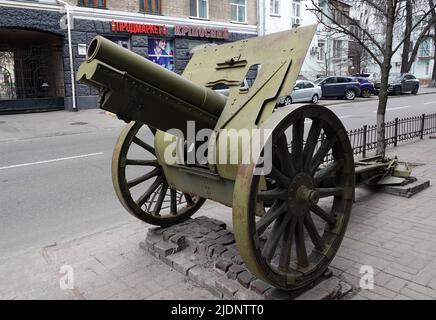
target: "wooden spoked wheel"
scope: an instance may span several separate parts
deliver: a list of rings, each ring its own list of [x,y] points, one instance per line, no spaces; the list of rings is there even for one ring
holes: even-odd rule
[[[236,178],[233,202],[233,225],[238,248],[245,263],[253,274],[276,287],[288,290],[295,290],[306,286],[322,275],[337,252],[344,235],[351,211],[354,193],[354,164],[352,151],[346,130],[338,118],[329,109],[316,105],[307,105],[299,108],[279,109],[262,125],[262,129],[270,129],[269,140],[265,139],[266,143],[272,142],[271,171],[259,174],[261,159],[264,167],[268,158],[266,144],[262,144],[257,155],[240,167]],[[252,145],[262,143],[254,138]],[[244,154],[250,153],[245,149]]]
[[[171,188],[168,183],[163,170],[157,160],[153,143],[156,130],[140,123],[133,122],[125,127],[120,135],[115,147],[112,160],[112,180],[117,196],[127,211],[137,218],[151,224],[161,226],[168,226],[179,223],[187,219],[199,209],[205,200],[194,195],[183,193]]]

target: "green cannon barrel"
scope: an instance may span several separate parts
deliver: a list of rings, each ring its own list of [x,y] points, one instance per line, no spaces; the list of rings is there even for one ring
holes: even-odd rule
[[[100,89],[100,107],[118,115],[118,117],[127,121],[135,121],[142,122],[164,131],[171,129],[178,129],[185,133],[187,121],[195,121],[196,129],[208,128],[213,129],[226,103],[226,97],[212,90],[197,84],[146,59],[98,35],[93,39],[88,48],[87,59],[78,69],[77,80]]]

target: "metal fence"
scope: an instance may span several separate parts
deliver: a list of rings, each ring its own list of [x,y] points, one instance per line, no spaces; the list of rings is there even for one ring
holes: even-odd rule
[[[432,114],[428,115],[424,114],[420,116],[409,117],[400,119],[398,118],[385,124],[385,138],[387,147],[391,145],[396,146],[401,142],[416,139],[422,139],[426,136],[431,134],[436,133],[436,114]],[[377,143],[377,125],[365,125],[361,128],[348,131],[348,133],[353,150],[355,156],[361,156],[365,158],[368,152],[376,149]]]

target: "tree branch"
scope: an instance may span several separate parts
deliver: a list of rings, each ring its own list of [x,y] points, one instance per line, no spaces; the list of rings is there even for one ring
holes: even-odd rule
[[[336,26],[336,28],[328,25],[322,21],[318,17],[318,21],[325,26],[325,27],[353,37],[372,57],[379,66],[382,66],[382,62],[372,50],[370,50],[366,44],[362,40],[359,36],[349,30],[342,25],[338,23],[335,19],[327,14],[316,4],[315,4],[314,0],[311,0],[312,4],[315,9],[308,8],[308,12],[309,11],[315,12],[315,15],[318,16],[316,13],[320,14],[326,18]],[[335,9],[348,20],[351,21],[353,26],[355,26],[365,34],[375,47],[381,52],[383,52],[383,48],[367,30],[361,27],[359,23],[355,20],[341,11],[336,6],[332,4]]]
[[[436,5],[435,5],[429,10],[428,10],[410,30],[410,35],[430,14],[431,13],[436,9]],[[394,54],[399,50],[406,40],[407,39],[407,35],[406,34],[403,38],[395,48],[393,51],[393,55]],[[429,24],[436,23],[433,19],[429,22]]]

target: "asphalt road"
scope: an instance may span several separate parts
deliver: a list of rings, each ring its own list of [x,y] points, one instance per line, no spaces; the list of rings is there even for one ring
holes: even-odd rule
[[[386,121],[392,121],[397,117],[401,118],[421,115],[425,113],[427,114],[436,113],[436,94],[418,95],[414,96],[409,94],[398,97],[389,98],[386,113]],[[378,100],[372,100],[372,99],[366,102],[357,102],[345,103],[338,101],[338,104],[329,106],[328,107],[335,112],[344,124],[347,130],[359,128],[366,124],[369,125],[376,123],[376,115],[378,104]],[[332,102],[329,100],[321,100],[320,104]]]
[[[123,125],[121,122],[95,111],[81,111],[78,116],[63,112],[39,114],[0,116],[0,256],[4,257],[32,247],[39,247],[76,238],[121,224],[133,218],[122,208],[113,190],[110,173],[110,166],[113,147]],[[387,112],[387,121],[396,118],[436,112],[436,94],[429,95],[405,96],[389,100]],[[329,106],[342,120],[347,129],[354,129],[366,124],[374,124],[376,117],[377,101],[372,101]],[[83,127],[71,126],[79,118],[88,122]]]

